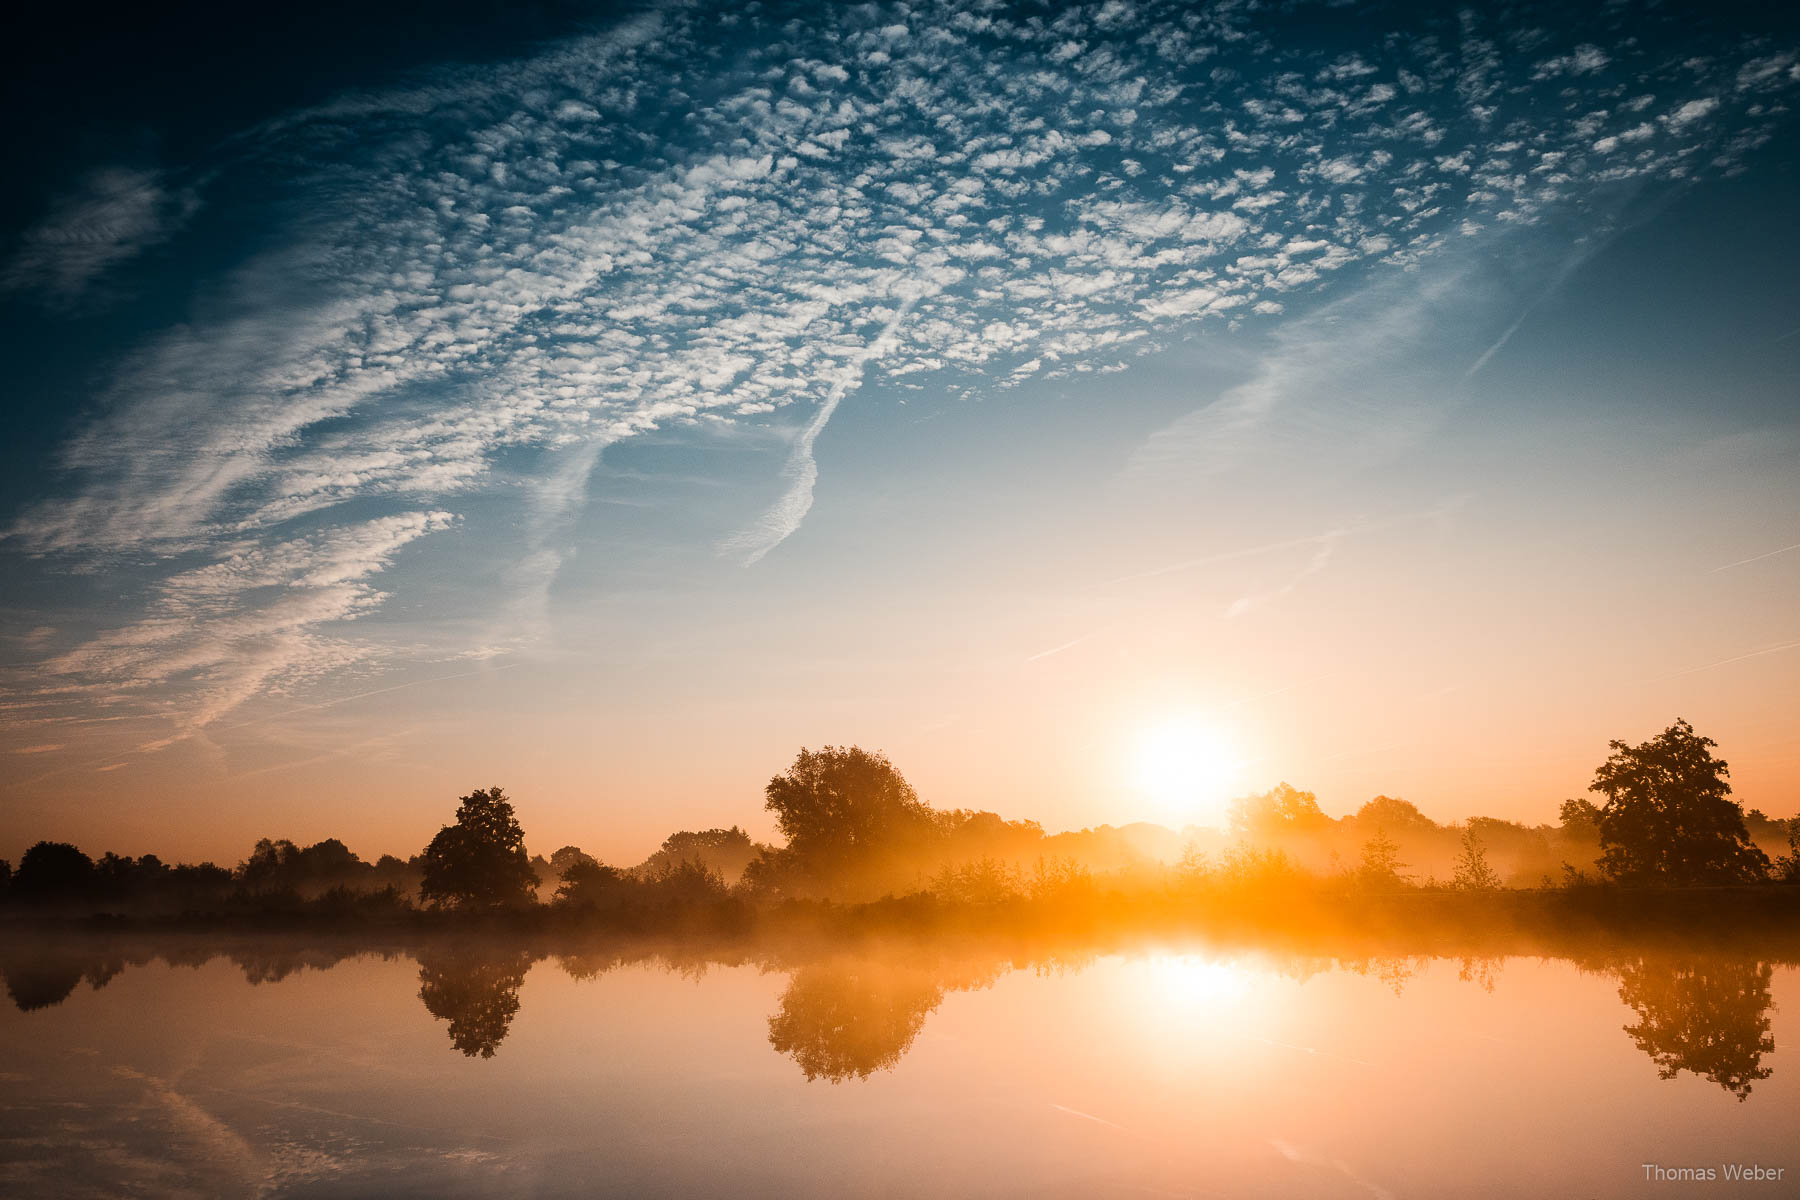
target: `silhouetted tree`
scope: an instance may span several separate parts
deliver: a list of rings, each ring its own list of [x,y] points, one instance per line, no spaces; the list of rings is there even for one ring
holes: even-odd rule
[[[14,895],[30,899],[71,898],[85,892],[92,883],[94,866],[92,860],[73,845],[60,842],[40,841],[29,848],[22,857],[11,888]]]
[[[1779,857],[1775,862],[1774,873],[1777,879],[1786,883],[1800,883],[1800,815],[1786,822],[1786,837],[1790,853]]]
[[[1590,790],[1608,797],[1598,816],[1603,869],[1619,882],[1685,885],[1750,881],[1767,877],[1768,857],[1748,840],[1740,805],[1729,799],[1728,766],[1709,752],[1717,743],[1696,734],[1688,722],[1679,719],[1660,735],[1636,747],[1617,740],[1609,742],[1614,753],[1597,769]]]
[[[111,898],[142,897],[160,886],[170,871],[154,854],[135,859],[108,851],[94,865],[91,888],[94,894]]]
[[[1427,832],[1438,829],[1438,825],[1411,803],[1400,798],[1378,795],[1365,804],[1357,811],[1355,819],[1358,827],[1403,833],[1412,831]]]
[[[637,888],[637,879],[620,869],[604,865],[583,854],[581,859],[570,864],[565,870],[554,896],[555,903],[571,907],[594,909],[616,909],[629,903]]]
[[[1744,818],[1747,833],[1752,839],[1765,838],[1772,840],[1784,840],[1786,833],[1786,822],[1780,819],[1771,817],[1758,808],[1752,807],[1745,811]]]
[[[256,889],[287,885],[285,878],[299,854],[299,849],[291,840],[262,838],[257,841],[250,855],[239,867],[238,873],[245,886]]]
[[[434,905],[476,909],[531,904],[538,880],[524,848],[524,836],[511,804],[498,786],[462,796],[454,824],[442,828],[424,851],[421,897]]]
[[[1527,827],[1520,823],[1491,817],[1474,816],[1468,819],[1464,825],[1480,839],[1486,855],[1506,858],[1514,863],[1533,862],[1547,866],[1555,862],[1557,857],[1551,846],[1548,827]],[[1597,853],[1597,841],[1583,843]]]
[[[1267,840],[1295,834],[1316,834],[1329,829],[1334,822],[1320,809],[1315,795],[1295,788],[1284,780],[1268,792],[1241,798],[1231,803],[1229,818],[1232,831],[1237,836],[1253,840]]]
[[[772,778],[765,788],[766,809],[773,812],[793,854],[806,863],[850,862],[871,849],[881,849],[934,829],[933,814],[884,754],[855,747],[827,746],[816,752],[802,748],[788,771]]]
[[[1357,878],[1362,887],[1378,890],[1404,886],[1405,878],[1400,871],[1403,866],[1398,857],[1399,845],[1383,831],[1378,829],[1362,848]]]
[[[1571,836],[1597,837],[1601,807],[1584,798],[1568,798],[1561,803],[1559,814],[1562,831]]]
[[[1624,1029],[1656,1065],[1661,1078],[1671,1079],[1684,1069],[1714,1082],[1744,1101],[1755,1083],[1771,1076],[1772,1069],[1761,1064],[1763,1056],[1774,1051],[1770,1017],[1772,968],[1766,963],[1729,959],[1711,959],[1693,963],[1660,964],[1640,959],[1620,971],[1620,999],[1635,1010],[1640,1020]]]
[[[781,999],[779,1011],[768,1020],[770,1046],[795,1060],[808,1080],[823,1078],[835,1083],[892,1068],[905,1055],[943,994],[941,987],[925,972],[872,962],[805,966],[795,972]]]
[[[238,875],[245,887],[252,890],[289,889],[308,894],[333,886],[367,885],[375,871],[337,838],[328,838],[304,848],[287,839],[272,840],[265,838],[257,842],[251,854],[238,868]]]
[[[12,866],[9,860],[0,858],[0,897],[5,894],[11,883],[13,872]]]
[[[1026,882],[1022,873],[999,860],[984,857],[976,860],[947,866],[930,880],[929,891],[941,900],[954,904],[979,907],[999,905],[1015,901],[1026,894]],[[1050,869],[1040,862],[1039,867],[1047,877]]]
[[[938,814],[947,835],[947,854],[951,861],[963,861],[985,857],[991,857],[1018,862],[1030,862],[1046,856],[1046,837],[1042,826],[1035,820],[1007,820],[992,812],[957,809]]]
[[[642,890],[647,900],[658,907],[682,909],[694,909],[724,900],[730,892],[721,874],[697,860],[678,859],[673,861],[663,861],[640,876]]]
[[[718,873],[729,882],[736,881],[761,849],[739,826],[716,828],[699,831],[679,831],[666,838],[659,850],[636,868],[641,876],[681,862],[693,862]]]
[[[470,1057],[492,1058],[519,1009],[518,990],[534,958],[526,951],[483,953],[459,949],[446,954],[420,954],[420,998],[432,1016],[449,1022],[448,1036],[457,1050]]]
[[[559,880],[564,879],[569,868],[578,862],[596,863],[599,861],[573,845],[565,845],[554,852],[549,859],[550,877]]]
[[[1477,831],[1471,828],[1464,831],[1460,851],[1454,871],[1452,885],[1459,890],[1474,891],[1489,891],[1498,889],[1501,885],[1500,877],[1487,862],[1485,851]]]
[[[228,891],[232,882],[231,871],[210,862],[204,862],[199,864],[179,864],[169,870],[167,877],[168,886],[172,894],[192,900],[205,896],[218,896]]]

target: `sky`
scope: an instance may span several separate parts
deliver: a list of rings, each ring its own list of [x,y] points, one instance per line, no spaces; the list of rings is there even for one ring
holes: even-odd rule
[[[18,41],[9,89],[43,118],[7,133],[16,182],[0,207],[4,446],[0,453],[0,856],[45,836],[123,852],[237,861],[256,837],[342,838],[365,856],[416,851],[473,787],[505,786],[537,851],[568,843],[634,862],[674,829],[736,824],[768,837],[760,786],[805,744],[884,748],[928,801],[1075,828],[1102,823],[1218,824],[1226,797],[1291,780],[1335,814],[1396,794],[1443,822],[1479,813],[1538,824],[1586,787],[1612,738],[1642,741],[1681,716],[1718,741],[1742,802],[1780,816],[1800,809],[1800,128],[1800,22],[1767,6],[1000,3],[948,1],[831,7],[736,4],[310,9],[223,29],[196,17],[89,28],[51,12]],[[1171,737],[1206,755],[1205,786],[1146,777],[1146,756]]]

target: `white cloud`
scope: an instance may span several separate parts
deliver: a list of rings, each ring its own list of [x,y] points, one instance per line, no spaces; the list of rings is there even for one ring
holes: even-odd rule
[[[778,421],[790,405],[807,412],[771,511],[727,544],[752,562],[797,529],[812,504],[816,441],[836,407],[867,379],[993,388],[1116,368],[1198,323],[1305,314],[1337,275],[1376,261],[1412,268],[1504,225],[1524,229],[1624,181],[1691,179],[1699,130],[1717,121],[1745,133],[1773,118],[1735,109],[1793,84],[1784,68],[1720,57],[1694,84],[1731,98],[1689,101],[1651,126],[1635,96],[1665,73],[1638,41],[1545,48],[1536,67],[1502,56],[1472,11],[1457,21],[1454,57],[1437,42],[1395,40],[1379,55],[1261,57],[1279,15],[1225,7],[1196,26],[1185,4],[1110,4],[1055,28],[945,1],[858,9],[820,27],[766,25],[757,11],[733,12],[725,59],[713,13],[673,9],[500,68],[459,68],[417,89],[349,96],[254,130],[230,171],[262,172],[307,219],[283,244],[212,284],[204,305],[117,365],[94,420],[63,452],[68,481],[7,531],[15,546],[85,564],[125,556],[156,571],[136,618],[57,659],[59,686],[189,687],[169,703],[192,716],[368,652],[335,626],[373,611],[398,548],[440,530],[475,490],[499,490],[525,506],[514,612],[535,629],[599,449],[652,430],[699,422]],[[45,288],[77,288],[175,228],[185,204],[153,176],[92,185],[31,243],[63,248],[8,270]],[[662,96],[698,96],[677,122],[661,119]],[[502,459],[535,478],[516,488],[495,470]]]
[[[115,167],[92,171],[75,191],[59,197],[43,220],[27,230],[0,276],[0,289],[33,293],[52,305],[65,305],[84,295],[107,271],[171,237],[194,213],[199,203],[191,189],[167,190],[157,172]]]
[[[1685,103],[1666,115],[1663,119],[1665,125],[1673,131],[1680,132],[1705,119],[1719,108],[1719,99],[1712,97],[1707,97]]]

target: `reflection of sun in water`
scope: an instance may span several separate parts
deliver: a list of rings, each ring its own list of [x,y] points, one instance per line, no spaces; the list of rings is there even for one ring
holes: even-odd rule
[[[1212,1037],[1191,1043],[1187,1040],[1206,1030],[1222,1036],[1238,1033],[1260,1003],[1270,999],[1267,988],[1255,987],[1257,971],[1243,964],[1182,954],[1151,956],[1134,982],[1134,1008],[1140,1013],[1146,1029],[1153,1031],[1169,1055],[1216,1043]]]
[[[1162,807],[1166,816],[1184,823],[1220,824],[1240,771],[1239,753],[1219,727],[1195,716],[1175,717],[1149,729],[1140,737],[1136,757],[1138,786]]]
[[[1187,956],[1153,959],[1156,983],[1166,995],[1171,1007],[1186,1009],[1220,1007],[1242,998],[1249,988],[1249,973],[1232,963]]]

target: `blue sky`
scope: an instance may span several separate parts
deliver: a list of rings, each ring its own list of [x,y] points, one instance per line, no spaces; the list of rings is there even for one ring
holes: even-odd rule
[[[323,53],[317,83],[226,71],[216,104],[148,73],[145,115],[129,118],[131,73],[67,116],[69,138],[26,145],[33,189],[11,209],[3,286],[15,430],[4,491],[7,736],[21,813],[116,823],[178,770],[226,796],[248,770],[302,792],[331,777],[391,779],[540,705],[617,731],[651,709],[686,737],[721,738],[717,767],[676,768],[648,823],[746,775],[745,793],[800,740],[900,743],[960,801],[1029,812],[1000,767],[1057,730],[1131,724],[1119,708],[1231,707],[1327,673],[1389,691],[1394,737],[1440,716],[1439,689],[1476,689],[1456,744],[1534,707],[1491,672],[1538,655],[1540,678],[1605,672],[1591,631],[1636,628],[1652,674],[1754,655],[1753,695],[1779,694],[1791,624],[1800,289],[1793,281],[1795,30],[1753,10],[1164,5],[691,6],[538,14],[525,32],[480,13],[416,46]],[[1299,760],[1329,775],[1328,719],[1254,716],[1247,784]],[[617,777],[640,789],[671,761],[620,736],[596,761],[537,780],[571,811]],[[577,752],[515,731],[457,763],[512,776]],[[1744,726],[1774,788],[1792,787],[1791,703]],[[1132,815],[1096,769],[1045,802],[1073,822]],[[1745,593],[1689,593],[1697,574],[1760,555]],[[1316,637],[1362,651],[1317,673],[1292,649]],[[1102,654],[1106,714],[1073,659]],[[428,710],[435,692],[487,693],[457,715]],[[369,748],[352,753],[334,720],[350,711]],[[1043,712],[996,719],[1023,688]],[[1447,774],[1418,781],[1452,806]]]

